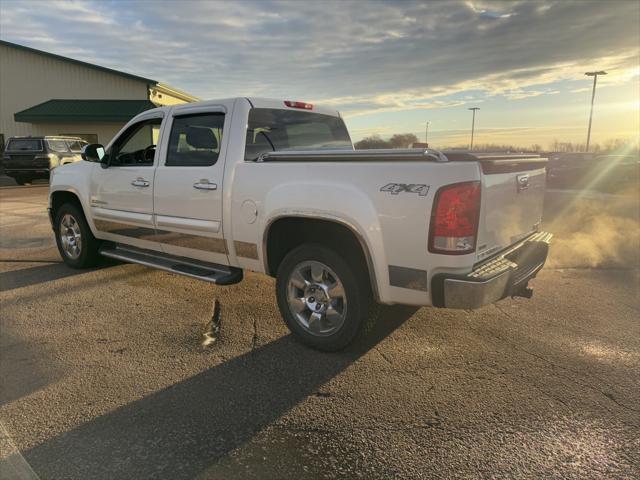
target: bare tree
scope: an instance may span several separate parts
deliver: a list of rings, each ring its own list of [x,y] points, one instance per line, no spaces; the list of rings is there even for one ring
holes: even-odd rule
[[[384,140],[378,135],[371,135],[373,136],[366,137],[355,143],[354,146],[357,149],[374,149],[389,148],[389,142]]]
[[[411,144],[419,142],[417,136],[411,133],[407,133],[405,134],[394,134],[389,140],[390,148],[409,148]]]

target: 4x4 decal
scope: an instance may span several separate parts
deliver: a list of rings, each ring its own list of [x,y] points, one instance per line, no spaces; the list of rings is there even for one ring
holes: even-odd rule
[[[429,185],[421,184],[408,184],[394,183],[390,183],[380,188],[380,192],[389,192],[393,195],[397,195],[401,193],[415,193],[421,196],[426,196],[429,190]]]

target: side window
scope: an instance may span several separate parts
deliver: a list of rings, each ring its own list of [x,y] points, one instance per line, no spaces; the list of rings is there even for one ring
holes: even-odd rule
[[[207,113],[179,116],[174,118],[169,141],[169,146],[165,166],[210,166],[215,164],[219,157],[224,119],[224,113]]]
[[[116,166],[152,166],[153,164],[162,118],[155,118],[138,123],[131,126],[121,135],[111,149],[110,154],[111,165]]]
[[[50,151],[58,153],[66,153],[69,151],[68,148],[66,141],[62,140],[48,139],[46,141],[48,147]]]
[[[68,145],[71,152],[75,153],[79,153],[81,152],[83,147],[87,145],[87,143],[83,141],[67,141]]]

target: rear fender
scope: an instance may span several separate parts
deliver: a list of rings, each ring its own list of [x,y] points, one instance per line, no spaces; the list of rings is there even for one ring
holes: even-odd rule
[[[283,184],[276,187],[267,194],[264,203],[265,214],[261,220],[260,230],[262,234],[260,245],[265,271],[268,271],[268,261],[266,248],[269,228],[276,220],[287,217],[296,217],[311,218],[331,221],[344,225],[356,236],[364,252],[374,293],[379,302],[388,302],[388,281],[385,252],[381,230],[376,211],[370,199],[362,192],[348,185],[328,185],[317,182],[297,182]]]

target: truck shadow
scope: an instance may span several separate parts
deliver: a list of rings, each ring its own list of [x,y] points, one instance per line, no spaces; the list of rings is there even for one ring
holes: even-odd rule
[[[141,478],[193,478],[212,464],[248,441],[260,431],[317,391],[319,387],[351,365],[406,321],[418,309],[413,307],[384,307],[376,329],[347,351],[336,354],[324,354],[301,346],[290,336],[283,337],[149,396],[106,414],[27,451],[24,456],[38,474],[45,478],[90,478],[94,479]]]
[[[100,261],[97,267],[89,269],[74,269],[61,262],[52,262],[22,269],[0,272],[0,292],[2,292],[61,279],[116,265],[118,262],[105,259]],[[11,260],[4,260],[3,263],[11,263]],[[15,262],[25,263],[25,260],[19,260]]]
[[[3,326],[0,338],[0,406],[7,404],[15,400],[47,386],[63,377],[64,373],[58,366],[56,361],[51,359],[53,355],[46,341],[35,343],[24,339],[11,331],[10,327]],[[48,358],[48,362],[44,364],[43,358]]]

